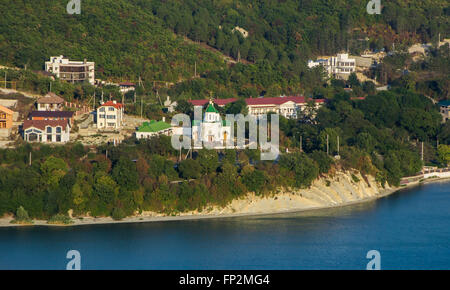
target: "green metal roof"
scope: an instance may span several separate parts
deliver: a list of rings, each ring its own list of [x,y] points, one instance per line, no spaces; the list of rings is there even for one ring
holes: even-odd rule
[[[441,106],[450,106],[450,100],[442,100],[444,101],[440,101],[439,104]]]
[[[137,132],[152,132],[154,133],[171,128],[171,127],[172,126],[167,123],[162,121],[158,121],[152,120],[149,122],[145,122],[138,128]]]
[[[213,113],[219,113],[216,108],[215,108],[213,104],[210,103],[207,108],[206,111],[206,112]]]

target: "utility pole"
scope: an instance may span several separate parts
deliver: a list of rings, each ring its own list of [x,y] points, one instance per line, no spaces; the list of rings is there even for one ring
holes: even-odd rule
[[[424,158],[424,143],[422,140],[421,153],[421,159],[423,162]]]
[[[141,112],[140,113],[142,119],[143,111],[143,96],[141,96]]]
[[[327,133],[327,155],[329,155],[329,136]]]
[[[136,90],[134,90],[134,105],[136,102]]]
[[[106,159],[108,159],[108,149],[106,149]]]
[[[302,145],[302,135],[300,135],[300,152],[303,152]]]
[[[339,136],[337,136],[337,155],[339,155],[340,147]]]
[[[93,108],[95,111],[96,103],[96,95],[94,91],[93,100]]]
[[[103,95],[103,90],[102,88],[101,101],[102,105],[104,102],[103,97],[104,93]]]
[[[198,77],[197,76],[197,65],[195,60],[194,69],[194,78]]]
[[[32,164],[32,154],[30,150],[29,155],[29,166],[33,165]]]
[[[6,90],[7,80],[7,73],[5,70],[5,88]]]

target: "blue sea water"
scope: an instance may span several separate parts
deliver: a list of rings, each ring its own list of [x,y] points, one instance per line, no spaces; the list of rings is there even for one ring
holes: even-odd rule
[[[237,218],[122,224],[99,225],[72,227],[36,227],[0,228],[0,269],[65,269],[68,261],[65,254],[70,250],[77,250],[81,253],[81,269],[365,269],[368,262],[366,255],[369,250],[380,251],[382,269],[450,269],[450,182],[440,182],[402,191],[376,201],[338,208],[291,214]]]

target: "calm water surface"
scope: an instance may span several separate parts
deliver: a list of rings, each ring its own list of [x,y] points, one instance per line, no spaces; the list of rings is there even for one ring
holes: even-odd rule
[[[133,224],[99,225],[61,228],[43,227],[0,228],[0,269],[65,269],[67,263],[66,254],[72,248],[81,252],[81,269],[364,269],[369,260],[365,257],[368,251],[374,249],[381,252],[381,269],[450,269],[450,182],[441,182],[403,191],[372,202],[340,208],[291,214],[209,220],[161,222]]]

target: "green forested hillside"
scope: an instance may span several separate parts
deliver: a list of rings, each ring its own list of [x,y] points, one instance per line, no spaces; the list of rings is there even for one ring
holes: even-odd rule
[[[167,81],[176,84],[172,87],[159,89],[159,94],[167,94],[176,99],[201,98],[212,95],[221,98],[225,97],[274,96],[281,94],[303,94],[321,97],[332,97],[324,89],[323,74],[318,70],[307,70],[306,59],[325,54],[333,54],[346,49],[356,54],[365,49],[391,49],[394,42],[398,52],[411,43],[436,41],[440,33],[442,38],[449,37],[450,25],[450,8],[448,0],[404,0],[382,1],[383,9],[381,15],[369,15],[366,11],[367,0],[173,0],[169,1],[151,0],[82,0],[82,15],[68,15],[66,11],[67,0],[2,0],[0,4],[0,64],[43,70],[44,62],[52,55],[65,55],[73,59],[87,59],[96,61],[97,78],[117,80],[136,80],[140,75],[146,84],[146,94],[155,99],[152,90],[153,80]],[[424,92],[428,92],[441,98],[446,96],[448,80],[440,74],[426,74],[431,77],[418,79],[417,86]],[[399,76],[399,70],[404,69],[403,56],[393,55],[392,59],[400,65],[382,65],[374,75],[381,84],[391,83]],[[226,65],[219,53],[205,49],[205,44],[236,59],[246,60],[244,64]],[[238,26],[249,32],[247,39],[232,29]],[[193,78],[195,63],[197,67],[197,78]],[[184,41],[184,36],[196,42]]]
[[[181,38],[174,35],[172,31],[163,27],[162,21],[152,15],[151,11],[138,8],[133,1],[115,0],[82,0],[82,15],[69,15],[66,11],[66,6],[69,1],[63,0],[2,0],[0,4],[0,63],[39,70],[44,69],[44,63],[52,55],[63,55],[78,60],[88,59],[96,62],[97,76],[101,78],[113,77],[128,79],[136,79],[138,75],[147,80],[164,80],[173,82],[194,76],[194,63],[197,62],[197,72],[202,72],[223,68],[223,61],[214,54],[195,45],[189,45]]]
[[[245,0],[202,0],[144,1],[135,1],[147,9],[151,9],[156,16],[163,20],[166,25],[172,28],[179,34],[188,36],[193,39],[205,42],[236,58],[239,52],[241,57],[253,61],[264,59],[285,65],[313,54],[330,54],[347,49],[357,52],[367,48],[391,47],[393,43],[428,42],[437,38],[439,33],[448,35],[450,9],[448,0],[404,0],[382,1],[383,9],[381,15],[369,15],[366,11],[367,0],[261,0],[257,1]],[[242,27],[249,32],[248,38],[244,39],[241,34],[233,31],[234,26]]]

